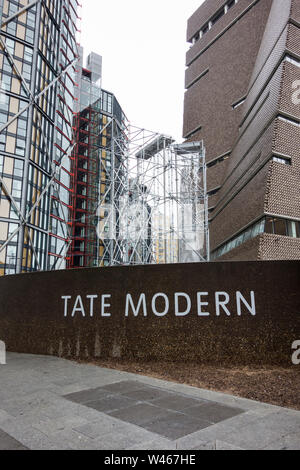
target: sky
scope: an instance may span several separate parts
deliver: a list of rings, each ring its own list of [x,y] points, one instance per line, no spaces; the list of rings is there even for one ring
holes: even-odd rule
[[[78,11],[81,18],[81,33],[78,39],[85,50],[85,56],[92,51],[103,56],[103,75],[102,84],[103,88],[114,93],[127,117],[132,125],[172,136],[179,142],[182,142],[182,132],[185,66],[185,55],[189,47],[186,38],[187,20],[205,0],[110,0],[105,2],[101,0],[82,0],[82,8]]]

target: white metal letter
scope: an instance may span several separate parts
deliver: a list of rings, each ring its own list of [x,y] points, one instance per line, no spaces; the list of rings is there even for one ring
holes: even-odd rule
[[[132,310],[135,317],[137,317],[141,308],[142,304],[143,306],[143,313],[146,318],[147,314],[146,297],[145,295],[144,293],[140,295],[139,301],[137,307],[135,308],[131,294],[127,294],[126,299],[126,309],[125,314],[127,318],[129,315],[129,308],[130,306]]]
[[[202,307],[210,305],[207,303],[209,302],[203,302],[202,300],[202,296],[207,296],[209,295],[208,292],[199,292],[198,291],[197,296],[198,315],[198,316],[202,316],[205,317],[210,316],[210,313],[208,312],[202,312]]]
[[[90,317],[93,317],[94,315],[94,300],[98,298],[98,295],[89,295],[88,294],[87,299],[90,299]]]
[[[106,308],[110,308],[111,306],[111,304],[105,303],[105,300],[111,298],[111,295],[103,295],[101,299],[101,316],[104,317],[110,317],[111,315],[110,313],[106,312],[105,311]]]
[[[83,317],[85,317],[85,311],[83,305],[82,299],[80,295],[78,296],[77,296],[73,310],[72,315],[72,317],[74,317],[76,312],[81,312]]]
[[[155,315],[159,317],[162,317],[166,315],[169,311],[169,301],[168,296],[162,293],[159,293],[155,295],[154,296],[152,300],[152,310]],[[158,312],[156,308],[156,300],[160,297],[164,298],[165,302],[165,310],[162,312]]]
[[[65,301],[64,306],[64,317],[67,317],[68,313],[68,302],[71,298],[71,296],[63,296],[60,298]]]
[[[191,305],[191,300],[188,294],[184,293],[175,293],[175,315],[179,317],[182,317],[187,315],[190,313],[192,304]],[[185,298],[187,303],[187,307],[185,311],[184,312],[180,312],[179,309],[179,299],[180,297]]]
[[[243,303],[247,308],[253,317],[254,316],[256,315],[255,294],[254,291],[251,291],[251,307],[249,304],[241,293],[241,292],[238,291],[236,294],[237,306],[237,310],[238,316],[241,316],[242,314],[242,310],[241,303]]]
[[[229,310],[227,309],[226,305],[229,303],[230,299],[228,293],[224,292],[216,292],[215,296],[216,306],[216,315],[218,316],[222,315],[221,314],[220,306],[224,310],[227,315],[227,316],[231,316],[231,314]],[[221,301],[220,297],[225,297],[225,300]]]

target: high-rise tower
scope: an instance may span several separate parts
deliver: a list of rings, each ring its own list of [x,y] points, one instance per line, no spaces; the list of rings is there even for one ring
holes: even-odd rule
[[[127,119],[114,95],[101,87],[102,65],[102,57],[94,52],[90,53],[85,66],[83,56],[83,49],[80,48],[75,77],[76,86],[73,123],[75,136],[75,146],[72,156],[72,179],[71,183],[72,195],[70,227],[71,231],[71,237],[67,260],[67,266],[71,268],[104,266],[109,264],[112,240],[106,232],[104,237],[100,237],[97,228],[100,219],[106,218],[106,214],[117,202],[118,197],[117,184],[113,192],[109,184],[111,172],[122,166],[122,150],[126,142],[126,135],[125,131]],[[102,201],[102,208],[98,207]]]
[[[1,89],[0,122],[0,275],[59,268],[65,266],[65,254],[69,244],[70,179],[71,175],[70,157],[73,146],[72,125],[72,116],[74,93],[74,76],[75,64],[78,53],[76,42],[77,0],[39,0],[32,2],[28,0],[0,0],[0,71]]]
[[[300,153],[300,0],[206,0],[188,21],[187,39],[192,44],[187,54],[186,86],[184,120],[184,137],[187,141],[204,140],[207,154],[207,175],[209,200],[212,259],[225,260],[251,260],[300,259],[300,182],[299,177]]]

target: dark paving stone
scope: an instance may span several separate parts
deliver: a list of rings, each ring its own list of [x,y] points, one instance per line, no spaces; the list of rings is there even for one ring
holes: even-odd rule
[[[201,404],[205,403],[205,401],[199,399],[199,400],[184,396],[180,395],[174,395],[165,398],[161,398],[157,400],[153,401],[153,403],[157,406],[171,410],[178,411],[182,411],[186,409],[194,406],[198,406]]]
[[[63,397],[65,398],[76,403],[82,404],[104,398],[111,394],[110,392],[102,390],[101,388],[97,388],[95,389],[90,389],[77,392],[66,395]]]
[[[185,414],[203,420],[205,420],[213,424],[218,423],[231,418],[235,416],[239,415],[245,412],[244,410],[237,408],[230,407],[216,403],[212,402],[204,402],[206,403],[183,410]]]
[[[147,388],[147,386],[139,382],[135,381],[121,381],[123,382],[119,382],[112,384],[107,385],[99,388],[100,390],[107,391],[114,393],[118,393],[123,394],[127,392],[135,391],[140,389]]]
[[[108,414],[113,417],[129,423],[134,424],[138,426],[141,426],[149,422],[153,422],[157,419],[167,416],[169,414],[167,410],[157,407],[147,403],[140,403],[136,405],[125,409],[124,409],[110,413]]]
[[[122,421],[133,424],[170,439],[177,439],[208,427],[214,424],[244,413],[244,410],[223,405],[213,402],[194,398],[150,386],[137,381],[124,381],[93,389],[86,390],[66,395],[65,398],[84,405]]]
[[[151,422],[145,424],[144,428],[152,432],[173,440],[183,437],[203,429],[211,426],[211,423],[204,420],[200,420],[184,414],[182,413],[170,412],[167,416]]]
[[[161,399],[163,399],[167,400],[173,397],[175,395],[170,392],[165,391],[155,388],[149,386],[139,390],[130,391],[122,393],[122,395],[136,400],[150,402],[154,400]]]
[[[3,450],[28,450],[28,448],[23,445],[18,441],[16,440],[11,436],[4,432],[5,431],[0,430],[0,451]]]
[[[94,401],[84,403],[84,405],[95,410],[106,413],[119,410],[125,408],[135,405],[137,402],[126,397],[118,395],[113,395]]]

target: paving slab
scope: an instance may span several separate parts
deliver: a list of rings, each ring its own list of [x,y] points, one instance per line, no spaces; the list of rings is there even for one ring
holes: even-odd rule
[[[107,391],[105,391],[101,388],[95,388],[97,389],[83,390],[82,390],[78,392],[72,392],[74,393],[64,395],[65,398],[76,403],[84,404],[90,402],[96,401],[111,395],[111,393]]]
[[[161,390],[157,388],[147,386],[143,386],[143,388],[138,390],[124,392],[124,393],[121,394],[123,395],[136,400],[140,400],[148,402],[151,402],[157,400],[163,399],[168,401],[174,397],[174,394],[166,391]]]
[[[295,432],[297,433],[288,434],[280,439],[270,443],[269,445],[265,447],[265,450],[299,450],[300,436],[300,432]]]
[[[152,403],[157,406],[163,407],[170,410],[177,411],[184,411],[187,413],[186,409],[191,409],[205,403],[207,403],[203,400],[197,400],[186,396],[174,395],[173,396],[169,396],[166,398],[162,398],[154,400]]]
[[[214,424],[221,422],[244,413],[246,411],[240,408],[235,408],[214,402],[210,402],[206,401],[199,405],[188,408],[185,411],[185,413],[196,418],[202,419]]]
[[[8,434],[1,430],[0,431],[0,450],[27,450],[27,447],[24,446],[18,441]]]
[[[191,417],[181,413],[174,412],[170,412],[165,416],[157,419],[151,422],[145,423],[145,428],[152,432],[168,438],[174,440],[178,439],[184,436],[190,435],[199,430],[209,427],[212,424],[207,421],[202,420]]]
[[[133,392],[138,390],[142,390],[145,386],[145,385],[138,381],[128,381],[124,380],[126,381],[122,381],[115,383],[109,384],[102,387],[102,390],[105,390],[114,393],[119,393],[124,394],[128,392]]]
[[[101,412],[106,412],[108,413],[112,411],[127,408],[135,404],[137,402],[135,401],[123,396],[111,395],[113,396],[108,396],[94,401],[88,402],[85,403],[86,406],[94,409]]]
[[[166,409],[146,403],[137,403],[136,405],[120,410],[109,413],[112,417],[119,419],[128,423],[131,423],[140,426],[144,425],[155,420],[163,417],[169,414]]]
[[[7,365],[0,367],[0,449],[58,450],[62,449],[147,450],[190,450],[291,449],[300,450],[300,412],[215,392],[153,378],[50,357],[7,353]]]

